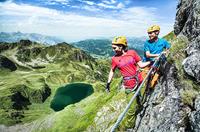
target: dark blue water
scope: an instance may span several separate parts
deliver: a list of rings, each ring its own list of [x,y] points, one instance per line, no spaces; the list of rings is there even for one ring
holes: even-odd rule
[[[74,84],[69,84],[65,86],[58,88],[54,97],[52,101],[51,100],[51,104],[50,107],[55,111],[59,111],[63,109],[68,105],[76,103],[80,101],[90,95],[94,92],[92,85],[83,83],[72,83]]]

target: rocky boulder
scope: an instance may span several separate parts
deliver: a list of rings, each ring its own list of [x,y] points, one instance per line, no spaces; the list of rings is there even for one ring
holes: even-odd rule
[[[198,132],[200,129],[200,96],[198,96],[195,101],[195,111],[192,112],[190,116],[190,122],[192,130],[193,131]]]
[[[187,55],[189,56],[195,54],[195,53],[200,51],[200,37],[197,37],[194,42],[193,40],[191,43],[190,42],[186,50]]]
[[[188,57],[184,60],[182,64],[185,72],[189,75],[196,79],[197,82],[200,82],[200,37],[197,38],[193,41],[190,43],[189,44],[189,45],[186,50]]]
[[[200,51],[197,52],[192,55],[191,55],[184,60],[183,63],[183,67],[186,73],[191,76],[195,78],[197,82],[200,82]]]

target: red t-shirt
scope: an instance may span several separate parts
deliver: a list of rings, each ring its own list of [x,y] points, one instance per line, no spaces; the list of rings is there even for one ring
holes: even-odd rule
[[[129,77],[136,75],[137,67],[136,63],[140,61],[141,61],[141,59],[139,55],[133,50],[128,50],[125,55],[119,56],[113,56],[112,59],[112,67],[113,71],[117,68],[119,69],[121,73],[124,78]],[[130,88],[130,89],[134,88],[134,87],[136,83],[136,79],[134,78],[130,78],[132,79],[124,79],[123,83],[126,88]],[[140,73],[138,74],[139,82],[142,82],[143,79]]]

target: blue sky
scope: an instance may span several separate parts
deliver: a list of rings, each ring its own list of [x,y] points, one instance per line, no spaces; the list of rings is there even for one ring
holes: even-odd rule
[[[162,36],[173,30],[174,21],[175,19],[177,0],[0,0],[0,32],[15,32],[19,31],[25,33],[38,33],[46,35],[55,36],[62,38],[67,41],[74,41],[91,38],[98,38],[111,37],[120,35],[140,37],[147,36],[146,30],[149,26],[153,24],[157,24],[161,26],[161,32],[160,36]]]

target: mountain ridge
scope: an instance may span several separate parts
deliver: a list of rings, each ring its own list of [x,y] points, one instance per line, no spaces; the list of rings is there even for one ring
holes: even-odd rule
[[[63,42],[65,41],[61,39],[56,37],[43,35],[35,33],[29,33],[13,32],[0,32],[0,42],[9,42],[7,43],[17,42],[21,40],[27,40],[27,39],[32,41],[45,44],[52,45]]]
[[[93,56],[108,57],[112,57],[114,54],[111,47],[112,39],[88,39],[84,40],[72,43],[72,45],[73,45],[93,55]],[[145,40],[144,38],[130,37],[127,38],[128,44],[128,48],[136,50],[141,57],[143,56],[144,52],[143,53],[143,48]]]
[[[96,58],[101,57],[110,57],[114,55],[114,52],[112,51],[111,44],[112,38],[98,38],[94,39],[87,39],[75,42],[71,42],[70,44],[87,52]],[[44,44],[51,45],[55,45],[59,43],[65,42],[65,41],[56,37],[48,36],[43,35],[34,33],[27,33],[15,32],[9,33],[5,32],[1,32],[0,35],[0,42],[4,42],[11,43],[18,42],[21,40],[30,40],[30,41]],[[141,57],[143,56],[143,48],[146,37],[127,37],[129,48],[129,49],[133,49],[136,50]]]

